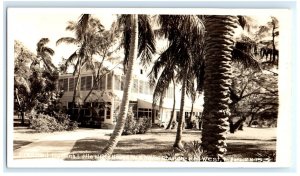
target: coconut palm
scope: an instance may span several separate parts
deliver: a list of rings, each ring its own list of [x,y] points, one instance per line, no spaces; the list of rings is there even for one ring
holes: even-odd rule
[[[149,21],[149,17],[145,15],[123,15],[118,18],[119,26],[123,31],[123,45],[125,54],[124,63],[124,70],[126,74],[125,78],[123,96],[117,121],[116,125],[112,134],[106,146],[101,153],[104,156],[110,156],[117,144],[120,138],[125,125],[126,120],[129,106],[129,100],[133,79],[133,69],[137,58],[141,59],[142,63],[149,63],[151,60],[151,55],[155,52],[154,35]]]
[[[189,118],[187,120],[187,128],[192,128],[192,118],[194,110],[194,105],[196,100],[199,96],[195,82],[195,80],[189,80],[187,87],[187,95],[190,97],[192,105],[191,104],[191,109]]]
[[[203,26],[201,20],[197,16],[189,15],[160,15],[158,18],[158,22],[161,26],[160,30],[157,31],[158,34],[165,38],[169,41],[169,45],[167,49],[163,52],[155,63],[152,70],[155,76],[153,77],[157,77],[158,72],[162,69],[161,75],[155,89],[153,97],[155,102],[155,97],[160,95],[168,88],[170,83],[175,76],[175,70],[177,70],[176,79],[180,80],[182,84],[181,92],[180,115],[178,121],[176,137],[173,147],[177,148],[181,150],[183,147],[181,139],[184,120],[184,106],[185,102],[186,88],[188,84],[188,79],[192,79],[195,77],[194,70],[191,68],[198,56],[197,51],[201,50],[201,43],[203,32]]]
[[[231,64],[234,41],[233,39],[234,31],[238,24],[238,17],[232,16],[210,15],[205,18],[206,35],[205,61],[204,98],[203,125],[202,136],[202,146],[209,156],[216,159],[224,160],[223,155],[226,151],[226,139],[225,135],[228,129],[228,119],[230,115],[229,104],[229,88],[231,84]]]
[[[279,26],[279,22],[277,18],[272,16],[270,21],[265,25],[261,26],[259,26],[259,30],[258,30],[256,35],[260,36],[260,38],[262,38],[268,36],[271,30],[271,35],[272,39],[271,42],[267,42],[267,43],[271,43],[272,47],[272,50],[270,54],[272,55],[272,59],[269,60],[271,60],[274,65],[275,61],[276,53],[278,56],[278,51],[277,49],[276,51],[275,41],[275,37],[279,36],[279,30],[278,32]],[[275,52],[277,51],[277,53]],[[271,58],[271,56],[269,57]]]
[[[173,96],[172,94],[173,98],[173,104],[171,114],[171,116],[167,126],[166,129],[170,129],[173,121],[174,121],[175,112],[176,100],[176,84],[174,78],[172,79],[173,85]]]
[[[47,38],[41,38],[37,44],[37,55],[38,59],[42,60],[45,66],[49,72],[53,72],[51,71],[56,70],[56,68],[52,62],[51,57],[54,53],[54,50],[46,46],[47,42],[48,44],[50,40]]]
[[[66,30],[75,32],[75,37],[64,37],[57,40],[56,45],[63,43],[70,44],[74,44],[80,47],[70,55],[68,59],[66,59],[62,65],[62,71],[66,71],[66,70],[71,64],[75,63],[74,67],[73,76],[77,75],[77,79],[75,79],[75,83],[74,87],[72,103],[72,112],[74,116],[74,108],[76,103],[76,99],[79,98],[77,94],[79,90],[79,79],[81,75],[81,70],[85,63],[89,69],[89,65],[94,64],[92,60],[92,56],[97,53],[98,46],[97,46],[99,39],[100,33],[104,31],[104,27],[98,19],[92,18],[90,14],[82,14],[78,22],[70,22],[66,28]]]

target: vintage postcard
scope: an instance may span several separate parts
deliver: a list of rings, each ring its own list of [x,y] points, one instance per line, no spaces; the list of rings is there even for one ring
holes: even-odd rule
[[[158,8],[95,8],[91,9],[69,8],[7,8],[7,61],[8,65],[7,158],[8,168],[71,167],[83,168],[120,167],[146,168],[188,167],[289,167],[291,155],[291,74],[291,15],[289,10],[263,9],[244,9]]]

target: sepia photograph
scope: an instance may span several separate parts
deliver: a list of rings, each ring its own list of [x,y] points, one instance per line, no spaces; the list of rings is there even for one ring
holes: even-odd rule
[[[288,109],[290,99],[289,82],[281,80],[289,78],[290,55],[289,50],[289,13],[285,10],[253,10],[170,9],[129,9],[15,8],[8,8],[8,77],[11,107],[7,114],[8,143],[7,147],[9,166],[26,167],[33,163],[40,163],[37,167],[60,166],[93,166],[97,167],[126,166],[126,162],[133,162],[132,167],[139,166],[144,163],[158,167],[169,166],[183,166],[187,167],[218,166],[270,166],[289,162],[289,136],[284,134],[291,125]],[[90,163],[81,165],[81,160]]]

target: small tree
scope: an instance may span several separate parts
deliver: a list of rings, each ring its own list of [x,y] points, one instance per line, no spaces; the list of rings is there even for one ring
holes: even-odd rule
[[[245,117],[250,117],[248,124],[249,127],[251,124],[254,120],[263,120],[274,121],[277,119],[278,109],[278,74],[271,72],[266,69],[261,72],[257,72],[252,70],[246,70],[234,69],[234,75],[233,82],[232,86],[230,90],[231,101],[230,108],[232,113],[231,117],[236,116],[241,116],[245,121]],[[230,130],[233,132],[235,131],[238,126],[235,126],[236,128]]]
[[[41,52],[43,51],[40,44],[43,43],[43,47],[53,51],[53,50],[45,46],[49,39],[43,37],[38,43],[38,48],[37,52],[41,56],[37,57],[28,50],[19,42],[15,41],[15,72],[14,76],[15,86],[15,109],[21,113],[22,119],[22,124],[24,124],[24,119],[25,113],[30,111],[35,110],[39,112],[51,114],[57,105],[58,99],[61,94],[57,89],[58,73],[55,67],[51,62],[51,58],[48,54],[46,58]],[[43,59],[44,67],[40,66],[39,61]],[[40,58],[44,56],[44,59]]]

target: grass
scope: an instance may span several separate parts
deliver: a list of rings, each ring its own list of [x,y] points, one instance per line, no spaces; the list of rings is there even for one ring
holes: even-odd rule
[[[113,157],[109,160],[136,160],[167,161],[165,158],[167,154],[173,151],[173,147],[172,146],[175,139],[176,130],[152,129],[146,134],[140,134],[136,135],[122,136],[115,150]],[[242,161],[251,158],[270,156],[276,151],[276,128],[249,128],[245,127],[243,131],[238,131],[234,134],[228,134],[226,159],[239,159]],[[64,158],[64,160],[94,160],[104,147],[109,138],[108,134],[112,131],[106,131],[99,129],[96,130],[80,129],[73,134],[86,133],[84,137],[76,139],[75,143],[69,153],[68,157]],[[14,144],[19,145],[26,145],[26,142],[33,142],[38,139],[42,139],[46,136],[54,137],[57,135],[65,135],[73,132],[38,133],[33,133],[28,130],[20,130],[15,131]],[[201,131],[195,130],[184,130],[182,140],[186,143],[191,143],[194,141],[200,141],[201,135]]]

